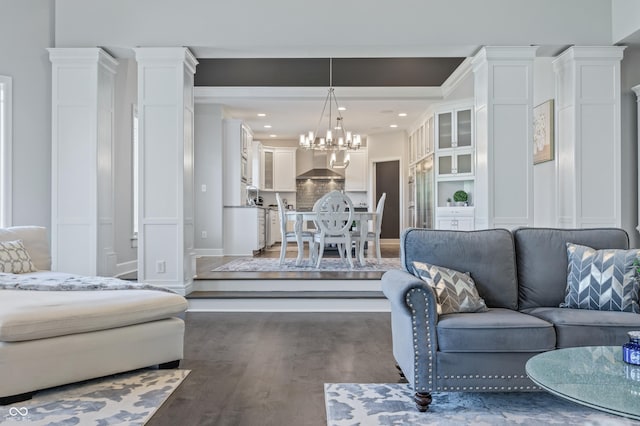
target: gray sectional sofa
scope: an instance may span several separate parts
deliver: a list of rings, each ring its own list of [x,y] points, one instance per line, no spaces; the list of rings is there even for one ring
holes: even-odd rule
[[[405,230],[401,238],[402,270],[387,271],[382,278],[382,288],[391,305],[393,352],[398,365],[415,391],[415,401],[419,410],[425,411],[431,402],[431,392],[446,391],[529,391],[538,389],[525,374],[525,363],[536,354],[554,349],[579,346],[620,345],[628,340],[627,331],[640,329],[640,313],[563,308],[558,307],[564,301],[567,282],[567,242],[599,249],[628,249],[629,235],[622,229],[561,229],[521,228],[514,231],[495,229],[469,232],[419,229]],[[412,274],[414,260],[469,273],[475,282],[476,288],[489,309],[485,312],[437,314],[437,297],[433,289],[421,279]]]

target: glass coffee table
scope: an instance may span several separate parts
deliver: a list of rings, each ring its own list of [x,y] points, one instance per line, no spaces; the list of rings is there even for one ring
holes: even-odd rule
[[[614,346],[597,346],[560,349],[543,353],[532,357],[526,364],[526,372],[532,381],[546,391],[568,400],[603,411],[630,418],[640,420],[640,366],[629,365],[622,361],[622,348]]]

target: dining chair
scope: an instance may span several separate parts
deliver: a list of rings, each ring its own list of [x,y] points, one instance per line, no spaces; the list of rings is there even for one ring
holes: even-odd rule
[[[386,193],[383,193],[380,198],[377,204],[376,210],[374,231],[368,231],[363,241],[361,241],[361,235],[359,231],[352,231],[352,240],[356,242],[356,253],[359,253],[359,245],[364,243],[366,241],[373,241],[376,249],[376,254],[378,265],[381,261],[381,255],[380,240],[382,219],[383,217],[384,205],[386,198]],[[368,223],[361,223],[357,226],[368,226]]]
[[[341,258],[346,257],[350,268],[353,268],[353,262],[351,256],[351,245],[352,243],[350,229],[353,219],[353,204],[349,197],[339,191],[335,190],[323,196],[315,205],[314,208],[318,230],[314,235],[314,240],[318,247],[316,267],[319,268],[323,255],[324,249],[326,244],[337,244]]]
[[[280,255],[279,266],[283,265],[286,256],[287,242],[297,242],[297,235],[295,231],[287,231],[287,219],[284,204],[278,192],[276,195],[280,224],[280,229],[282,238]],[[309,261],[311,266],[315,260],[315,251],[314,233],[307,231],[301,231],[302,239],[302,245],[306,242],[309,244]]]

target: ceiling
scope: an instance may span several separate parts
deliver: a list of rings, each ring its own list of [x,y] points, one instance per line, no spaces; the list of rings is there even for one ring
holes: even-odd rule
[[[330,74],[333,78],[337,102],[347,110],[341,112],[345,129],[360,134],[364,137],[385,132],[407,130],[425,113],[431,103],[442,101],[446,93],[446,87],[463,68],[468,70],[468,61],[463,62],[464,58],[379,58],[372,60],[353,60],[349,63],[344,62],[313,59],[314,63],[301,63],[310,59],[294,59],[280,60],[288,66],[275,66],[272,58],[261,63],[255,59],[242,63],[227,63],[200,59],[196,72],[195,103],[222,104],[228,116],[243,120],[254,131],[254,139],[263,141],[274,140],[297,141],[300,134],[315,131],[319,124],[318,132],[325,132],[328,126],[328,106],[322,119],[321,114],[328,91]],[[472,86],[463,91],[467,97],[473,97]],[[324,68],[322,72],[310,71],[309,66]],[[335,124],[336,112],[334,104],[332,111],[332,120]],[[299,68],[290,61],[301,61]],[[296,82],[287,86],[288,81]]]

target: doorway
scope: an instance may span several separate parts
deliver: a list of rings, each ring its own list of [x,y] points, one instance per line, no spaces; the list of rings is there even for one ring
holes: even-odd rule
[[[374,163],[375,177],[375,200],[376,204],[384,192],[386,196],[381,232],[381,239],[387,239],[398,240],[400,236],[400,160],[393,160],[391,161],[383,161]]]

